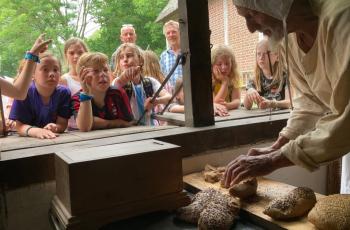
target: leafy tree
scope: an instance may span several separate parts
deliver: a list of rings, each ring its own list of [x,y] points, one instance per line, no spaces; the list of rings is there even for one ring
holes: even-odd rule
[[[45,32],[47,38],[53,38],[53,51],[61,60],[63,56],[61,49],[63,42],[71,36],[76,36],[83,37],[87,23],[87,16],[91,0],[80,0],[76,1],[60,0],[0,0],[0,71],[1,75],[14,76],[19,62],[23,57],[25,51],[29,49],[40,33]]]
[[[64,41],[73,36],[79,37],[86,40],[91,50],[103,52],[110,56],[119,45],[120,27],[124,24],[133,24],[136,30],[138,38],[137,43],[140,47],[152,49],[159,54],[165,47],[165,40],[162,34],[162,25],[154,22],[158,14],[166,4],[168,0],[60,0],[0,0],[0,75],[14,76],[19,62],[23,57],[25,51],[29,49],[34,41],[40,33],[45,32],[48,38],[53,38],[52,50],[59,59],[63,60],[62,48]],[[101,26],[100,29],[88,39],[84,38],[91,21]]]
[[[93,50],[97,50],[110,56],[120,44],[120,29],[123,24],[133,24],[137,34],[137,44],[144,49],[151,49],[159,54],[165,47],[165,40],[162,31],[162,25],[154,22],[159,13],[169,0],[158,0],[154,1],[148,0],[94,0],[92,13],[97,20],[97,21],[101,26],[101,28],[95,35],[88,39],[89,47]]]

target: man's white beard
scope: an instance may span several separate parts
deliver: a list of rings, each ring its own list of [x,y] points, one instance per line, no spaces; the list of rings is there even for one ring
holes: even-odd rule
[[[268,37],[269,49],[270,51],[275,52],[277,51],[277,49],[281,42],[283,38],[283,32],[279,30],[273,30],[272,35]]]

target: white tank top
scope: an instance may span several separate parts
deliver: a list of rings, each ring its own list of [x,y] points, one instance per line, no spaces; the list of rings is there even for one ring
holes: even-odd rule
[[[66,80],[67,84],[67,87],[70,89],[71,93],[72,96],[78,92],[81,88],[81,85],[79,81],[74,80],[70,74],[68,73],[65,74],[61,77]],[[78,129],[75,121],[74,116],[70,116],[72,117],[68,120],[68,130],[74,130]]]
[[[81,88],[81,85],[79,81],[74,80],[70,74],[68,73],[65,74],[61,77],[66,80],[67,84],[67,86],[70,90],[71,91],[71,95],[73,95],[77,93]]]

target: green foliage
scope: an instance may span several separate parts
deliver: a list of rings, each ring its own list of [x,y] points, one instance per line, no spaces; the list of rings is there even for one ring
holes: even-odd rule
[[[133,24],[136,30],[137,36],[137,44],[144,49],[148,48],[154,50],[159,54],[165,47],[165,41],[162,31],[162,25],[154,22],[159,13],[169,0],[69,0],[0,0],[0,75],[14,76],[19,62],[23,57],[26,50],[29,50],[34,41],[40,33],[46,33],[46,37],[55,40],[51,46],[51,50],[59,59],[63,60],[62,47],[65,40],[73,36],[84,38],[83,33],[88,22],[76,22],[84,18],[77,12],[84,12],[90,15],[94,18],[94,22],[100,25],[100,29],[87,39],[85,39],[92,51],[97,51],[102,52],[110,56],[119,45],[120,28],[122,24]]]
[[[165,40],[162,31],[162,25],[154,22],[160,12],[165,6],[168,0],[158,0],[154,1],[148,0],[136,0],[132,1],[128,0],[108,0],[104,1],[100,0],[94,0],[93,2],[94,8],[92,12],[101,26],[101,28],[95,35],[88,39],[88,44],[91,49],[105,53],[110,57],[111,55],[120,44],[120,29],[123,24],[133,24],[137,34],[137,44],[144,49],[148,48],[154,50],[159,54],[165,47]]]

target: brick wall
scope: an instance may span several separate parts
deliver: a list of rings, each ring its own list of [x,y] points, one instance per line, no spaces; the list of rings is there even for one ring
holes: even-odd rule
[[[238,15],[236,10],[233,5],[231,0],[228,0],[228,30],[229,38],[228,45],[232,47],[235,53],[239,70],[244,73],[243,84],[245,84],[246,78],[251,74],[254,69],[255,63],[255,48],[259,38],[259,34],[256,32],[252,34],[247,29],[244,18]],[[209,0],[208,4],[209,10],[209,23],[211,31],[211,44],[224,44],[224,17],[223,0]]]

